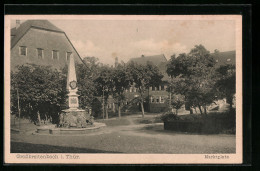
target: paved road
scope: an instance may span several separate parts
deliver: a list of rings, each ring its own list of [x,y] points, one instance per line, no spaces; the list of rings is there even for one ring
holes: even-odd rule
[[[32,135],[30,131],[26,134],[11,134],[11,152],[26,153],[171,153],[176,154],[181,153],[185,154],[194,153],[198,154],[205,153],[235,153],[235,136],[222,134],[214,135],[206,135],[190,134],[171,132],[163,130],[163,123],[151,124],[136,124],[128,117],[130,125],[124,126],[109,126],[98,132],[91,133],[86,135],[74,135],[70,136],[58,135]]]

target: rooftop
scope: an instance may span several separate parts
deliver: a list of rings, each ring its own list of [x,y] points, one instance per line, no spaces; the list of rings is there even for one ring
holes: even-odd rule
[[[217,63],[215,64],[218,66],[224,65],[231,64],[235,65],[236,63],[236,51],[227,51],[225,52],[213,53],[211,54],[214,59],[215,59]]]
[[[11,29],[11,36],[15,36],[11,39],[11,49],[17,43],[30,28],[36,28],[40,29],[47,30],[51,31],[64,33],[64,31],[57,27],[47,20],[28,20],[20,24],[20,26],[16,29],[15,27]]]
[[[145,65],[148,61],[153,63],[153,64],[157,66],[161,64],[163,62],[167,62],[167,60],[164,55],[165,54],[159,54],[161,55],[147,56],[142,55],[141,57],[131,58],[128,62],[128,63],[132,62],[132,61],[142,65]]]

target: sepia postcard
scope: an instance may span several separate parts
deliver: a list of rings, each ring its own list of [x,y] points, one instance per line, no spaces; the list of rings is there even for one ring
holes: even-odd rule
[[[5,15],[4,72],[4,163],[9,164],[239,164],[243,163],[242,106],[242,15],[237,15]]]

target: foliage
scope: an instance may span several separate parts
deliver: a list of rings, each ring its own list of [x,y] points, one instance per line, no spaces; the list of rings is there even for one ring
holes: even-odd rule
[[[79,100],[79,104],[80,108],[84,108],[83,109],[88,106],[88,107],[91,106],[92,102],[94,98],[94,95],[96,91],[96,86],[93,80],[94,76],[93,77],[95,70],[91,70],[83,64],[77,64],[76,66],[76,70],[78,86]],[[93,67],[92,65],[91,67]]]
[[[61,107],[64,103],[66,92],[66,80],[65,76],[56,70],[54,70],[47,66],[40,66],[32,64],[26,64],[18,67],[18,71],[15,73],[11,72],[11,94],[12,112],[18,113],[17,107],[18,105],[18,95],[19,97],[19,103],[21,113],[21,117],[29,118],[36,123],[36,122],[42,120],[39,118],[43,118],[45,120],[51,118],[53,122],[57,122],[58,118],[58,114],[61,109]]]
[[[199,107],[201,114],[203,113],[200,107],[204,107],[204,113],[207,113],[206,109],[206,105],[207,105],[213,102],[215,97],[215,91],[212,91],[216,80],[214,76],[215,74],[215,66],[214,68],[216,62],[214,60],[210,55],[209,51],[206,50],[204,46],[200,45],[196,45],[188,54],[181,54],[176,58],[174,54],[171,59],[167,65],[167,72],[169,76],[171,76],[172,80],[170,86],[175,93],[183,95],[185,98],[185,102],[189,104],[190,107],[196,106]]]
[[[184,115],[178,116],[169,112],[162,115],[161,118],[166,125],[166,129],[177,131],[186,132],[208,133],[226,133],[235,134],[236,126],[236,115],[235,110],[231,110],[226,112],[220,113],[211,113],[207,115]]]
[[[95,118],[99,116],[102,112],[102,105],[100,101],[96,98],[94,98],[91,104],[92,108],[92,116],[96,117]]]
[[[104,99],[104,105],[106,112],[106,117],[108,120],[108,116],[107,107],[107,102],[110,94],[111,95],[113,93],[114,85],[112,79],[113,68],[107,66],[103,66],[99,68],[98,76],[94,80],[97,91],[96,94],[98,96],[102,96]]]
[[[167,112],[163,114],[162,114],[160,118],[162,121],[167,122],[171,121],[180,120],[180,117],[176,114],[172,112]]]
[[[228,103],[230,104],[230,108],[232,108],[234,94],[236,93],[236,88],[235,90],[236,84],[236,77],[235,66],[230,64],[229,65],[221,66],[216,70],[217,72],[217,80],[215,86],[216,91],[218,96],[218,98],[226,98],[227,102]]]
[[[143,105],[144,99],[144,94],[146,90],[147,89],[151,86],[158,86],[161,82],[161,80],[163,76],[160,72],[158,68],[159,67],[157,67],[151,63],[148,62],[146,65],[142,65],[132,62],[129,65],[128,63],[127,69],[129,72],[131,76],[131,83],[136,87],[138,92],[140,96],[139,95],[141,105],[142,113],[143,118],[144,116],[144,109]]]
[[[184,105],[185,101],[185,99],[183,95],[179,94],[174,94],[172,97],[171,101],[171,105],[174,106],[172,107],[176,109],[176,114],[178,114],[178,109],[179,109]]]
[[[160,116],[161,120],[165,123],[165,129],[184,132],[208,133],[222,133],[235,134],[236,128],[236,115],[235,110],[229,110],[229,111],[221,113],[211,113],[207,115],[196,115],[198,114],[190,115],[181,115],[179,116],[171,112],[167,112]]]
[[[131,83],[130,74],[127,70],[127,68],[120,64],[115,68],[114,69],[112,73],[112,77],[111,79],[113,83],[113,91],[112,93],[114,98],[117,99],[118,109],[118,116],[121,117],[121,103],[125,100],[125,96],[124,91],[128,88],[130,87],[130,81]]]

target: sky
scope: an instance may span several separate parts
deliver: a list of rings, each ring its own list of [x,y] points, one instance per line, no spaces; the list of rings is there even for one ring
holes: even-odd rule
[[[168,60],[174,54],[187,53],[196,45],[202,44],[212,53],[216,48],[220,51],[226,51],[235,50],[235,20],[153,20],[84,20],[48,20],[52,23],[67,33],[67,35],[82,58],[89,56],[93,56],[99,58],[100,62],[113,65],[115,57],[118,57],[119,61],[128,62],[129,59],[135,57],[164,54]],[[11,26],[15,26],[15,22],[13,19]]]

